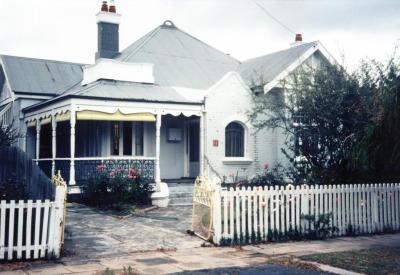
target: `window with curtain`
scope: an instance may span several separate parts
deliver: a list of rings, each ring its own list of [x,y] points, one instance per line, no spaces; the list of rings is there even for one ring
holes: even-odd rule
[[[123,122],[123,155],[127,156],[131,156],[132,154],[132,122]]]
[[[118,121],[114,122],[111,122],[111,155],[116,156],[120,155],[119,154],[119,149],[120,131],[120,126]]]
[[[76,145],[75,152],[76,157],[94,157],[101,156],[101,135],[102,125],[100,121],[90,121],[78,120],[76,126],[76,137],[75,141]]]
[[[138,156],[143,156],[144,154],[144,123],[142,122],[137,122],[135,125],[135,155]]]
[[[244,129],[242,125],[236,122],[230,122],[225,129],[225,156],[228,157],[244,157]]]

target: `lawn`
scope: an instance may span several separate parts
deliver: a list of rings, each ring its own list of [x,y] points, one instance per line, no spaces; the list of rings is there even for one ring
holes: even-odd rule
[[[381,248],[377,249],[370,249],[354,251],[340,252],[321,254],[317,254],[301,257],[302,260],[311,261],[329,265],[336,267],[367,274],[400,274],[400,248]]]

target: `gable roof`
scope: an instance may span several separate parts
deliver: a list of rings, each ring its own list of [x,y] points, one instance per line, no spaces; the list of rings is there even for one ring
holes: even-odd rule
[[[116,59],[120,61],[131,62],[145,62],[154,64],[154,74],[157,85],[174,87],[176,86],[198,89],[207,89],[224,76],[227,72],[236,70],[240,62],[228,55],[210,46],[179,29],[170,21],[166,21],[164,24],[158,27],[125,49],[121,53]]]
[[[3,68],[8,80],[12,91],[19,93],[35,94],[48,95],[53,96],[61,93],[75,85],[81,82],[83,74],[82,68],[83,64],[65,62],[50,60],[37,59],[4,55],[0,55],[0,58],[3,65]]]
[[[261,84],[262,83],[258,83],[261,79],[263,83],[268,83],[275,79],[281,73],[297,60],[301,58],[308,50],[316,46],[317,48],[318,42],[311,42],[309,43],[301,44],[287,49],[251,59],[245,61],[239,66],[238,70],[242,77],[249,86]]]

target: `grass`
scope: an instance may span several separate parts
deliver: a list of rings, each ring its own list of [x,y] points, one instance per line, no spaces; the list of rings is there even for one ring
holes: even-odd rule
[[[300,257],[301,260],[312,261],[348,270],[368,274],[400,274],[400,248],[380,248],[378,249],[370,249],[354,251],[340,252],[321,254],[317,254]]]

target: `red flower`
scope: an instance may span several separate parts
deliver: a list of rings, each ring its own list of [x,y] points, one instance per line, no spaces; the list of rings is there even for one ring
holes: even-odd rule
[[[115,172],[110,172],[109,175],[109,177],[113,177],[115,174]]]
[[[128,174],[128,179],[132,180],[133,179],[136,177],[129,175]]]
[[[100,165],[96,166],[96,168],[97,171],[102,171],[106,169],[106,166],[104,165]]]
[[[128,170],[129,174],[137,174],[137,170],[134,168],[129,168]]]

